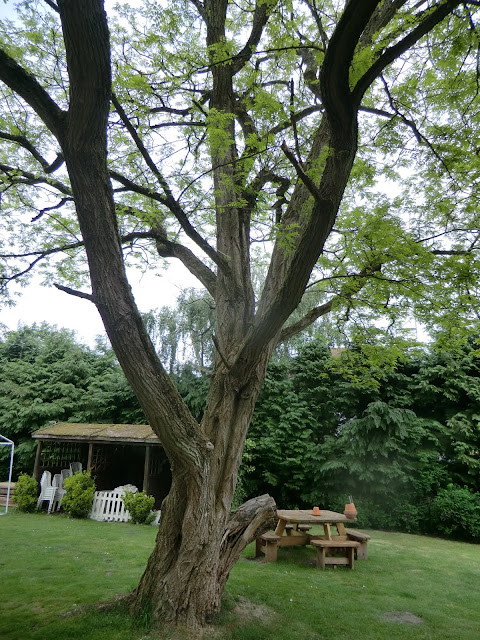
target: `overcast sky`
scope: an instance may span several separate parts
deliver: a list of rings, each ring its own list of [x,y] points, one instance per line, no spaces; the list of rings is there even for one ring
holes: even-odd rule
[[[104,335],[103,325],[95,306],[87,300],[81,299],[62,292],[53,287],[44,287],[37,284],[33,284],[20,290],[22,294],[14,308],[0,308],[0,323],[6,325],[9,330],[16,330],[20,324],[29,325],[36,323],[46,322],[59,328],[73,329],[81,342],[93,346],[97,335]],[[181,289],[189,287],[199,287],[199,284],[183,266],[175,263],[168,271],[162,273],[161,277],[157,277],[150,273],[143,275],[137,270],[129,269],[129,279],[139,310],[145,312],[165,306],[174,306]]]

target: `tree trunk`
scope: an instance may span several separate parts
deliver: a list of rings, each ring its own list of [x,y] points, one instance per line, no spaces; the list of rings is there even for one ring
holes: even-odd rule
[[[276,507],[272,498],[265,496],[249,501],[230,515],[230,511],[247,431],[265,372],[267,357],[241,393],[232,387],[229,372],[219,365],[212,380],[206,412],[201,427],[213,447],[202,468],[191,466],[188,473],[182,473],[172,459],[172,487],[162,506],[162,513],[155,547],[139,585],[130,598],[131,609],[139,614],[147,610],[154,619],[176,623],[181,622],[196,627],[201,626],[219,612],[222,594],[230,571],[245,547],[256,537],[272,526]]]
[[[204,626],[219,612],[222,594],[231,569],[239,558],[244,548],[259,535],[273,526],[276,509],[273,499],[267,495],[248,501],[227,518],[223,506],[216,504],[212,494],[212,506],[208,510],[200,509],[196,503],[182,503],[179,493],[183,494],[185,487],[172,486],[172,490],[163,505],[161,521],[155,547],[138,586],[129,598],[131,611],[137,614],[149,613],[154,619],[172,623],[184,623],[193,628]]]

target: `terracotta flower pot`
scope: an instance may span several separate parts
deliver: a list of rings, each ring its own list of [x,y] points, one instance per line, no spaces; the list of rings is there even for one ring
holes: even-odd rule
[[[357,511],[355,507],[354,503],[346,503],[345,506],[344,514],[347,518],[352,520],[356,519],[357,515]]]

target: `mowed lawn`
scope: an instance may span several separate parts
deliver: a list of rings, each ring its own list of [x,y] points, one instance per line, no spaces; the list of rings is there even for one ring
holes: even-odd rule
[[[279,551],[279,562],[270,564],[252,559],[253,547],[249,547],[230,575],[222,612],[215,624],[203,633],[153,628],[148,617],[133,620],[122,612],[105,613],[87,605],[109,600],[136,587],[154,542],[157,527],[67,519],[64,515],[22,514],[12,510],[0,518],[0,639],[5,640],[188,640],[194,639],[247,640],[324,640],[341,637],[362,640],[428,639],[433,640],[478,640],[480,636],[480,546],[412,535],[370,531],[369,559],[355,562],[355,571],[342,567],[320,571],[314,567],[314,548],[284,548]]]

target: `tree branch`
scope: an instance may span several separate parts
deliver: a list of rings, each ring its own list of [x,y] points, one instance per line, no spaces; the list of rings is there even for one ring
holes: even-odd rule
[[[304,330],[319,318],[329,313],[332,309],[335,301],[342,296],[336,296],[330,301],[312,309],[307,313],[298,321],[286,327],[282,330],[278,339],[277,344],[284,342]]]
[[[322,105],[312,105],[292,115],[290,119],[278,124],[270,129],[267,136],[278,134],[292,126],[292,121],[296,123],[300,122],[303,119],[314,113],[320,112],[324,109]]]
[[[20,135],[14,135],[4,131],[0,131],[0,139],[16,143],[30,153],[39,163],[43,168],[46,171],[50,164],[36,149],[32,143],[24,136]]]
[[[37,80],[22,67],[2,49],[0,49],[0,80],[4,82],[9,88],[20,96],[26,103],[30,105],[43,121],[61,144],[63,138],[67,113],[60,109]]]
[[[305,173],[301,164],[297,159],[293,153],[288,147],[284,141],[281,146],[282,150],[287,158],[293,166],[297,174],[302,181],[305,185],[313,197],[317,200],[321,200],[322,196],[319,190],[312,179]]]
[[[350,127],[355,108],[349,86],[349,72],[355,48],[363,31],[381,0],[350,0],[346,6],[331,37],[325,56],[320,75],[320,85],[322,101],[330,121],[339,125]]]
[[[44,184],[52,187],[64,194],[70,196],[72,195],[70,188],[64,184],[57,180],[52,180],[51,178],[38,176],[30,172],[14,167],[0,163],[0,170],[7,175],[11,184],[28,184],[32,185],[39,184]]]
[[[260,40],[264,28],[268,21],[269,17],[277,2],[268,3],[257,0],[255,7],[250,35],[244,47],[233,59],[232,65],[233,75],[236,75],[245,65],[252,56]]]
[[[96,304],[94,297],[90,294],[83,292],[61,285],[57,283],[54,283],[54,286],[59,290],[76,297],[88,300],[93,303]]]
[[[166,239],[156,239],[156,245],[157,251],[160,256],[165,258],[172,257],[179,259],[182,263],[202,284],[207,290],[212,297],[215,297],[216,291],[216,285],[217,279],[215,273],[205,265],[202,261],[198,259],[192,251],[183,245],[169,241]]]
[[[59,11],[58,6],[52,1],[54,0],[44,0],[45,3],[52,8],[55,12],[59,13]]]
[[[281,332],[278,339],[277,344],[285,341],[304,330],[319,318],[329,313],[337,302],[344,302],[351,299],[362,290],[367,283],[369,277],[375,277],[375,274],[381,271],[382,264],[378,264],[365,267],[359,273],[349,276],[349,281],[348,286],[344,286],[342,291],[336,295],[329,301],[310,310],[298,321],[284,328]]]
[[[352,93],[352,97],[356,105],[359,105],[365,93],[372,83],[380,76],[384,69],[421,39],[425,35],[443,20],[455,7],[463,3],[458,0],[449,0],[432,10],[428,9],[423,15],[425,16],[417,26],[404,38],[395,45],[386,49],[384,53],[379,57],[359,80],[356,85]]]
[[[407,0],[388,0],[388,1],[381,2],[372,15],[359,41],[360,48],[364,48],[372,44],[374,35],[387,25],[391,21],[400,8],[405,5]]]
[[[145,161],[147,165],[156,177],[165,193],[165,197],[156,199],[162,202],[171,211],[178,221],[188,237],[196,243],[214,262],[218,267],[226,272],[229,271],[228,264],[208,243],[193,227],[183,209],[175,198],[167,182],[154,162],[115,95],[112,93],[112,101],[116,110]],[[126,186],[133,187],[134,183],[115,172],[110,172],[110,175]],[[153,197],[150,190],[139,186],[135,184],[135,191],[151,198]]]

